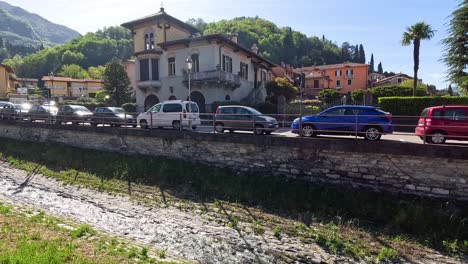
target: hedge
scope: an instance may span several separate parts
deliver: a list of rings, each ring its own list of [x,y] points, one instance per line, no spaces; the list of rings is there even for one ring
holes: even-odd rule
[[[419,116],[424,108],[433,106],[450,105],[464,105],[468,106],[468,97],[450,97],[445,97],[382,97],[378,99],[379,107],[383,110],[391,113],[394,115]]]

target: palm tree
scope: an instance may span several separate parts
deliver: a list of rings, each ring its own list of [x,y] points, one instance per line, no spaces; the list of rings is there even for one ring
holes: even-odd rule
[[[402,44],[404,46],[409,46],[413,41],[414,47],[413,53],[414,61],[414,69],[413,92],[413,96],[416,96],[416,90],[418,79],[417,75],[419,67],[419,57],[420,41],[424,39],[431,39],[434,35],[435,30],[432,30],[431,26],[423,22],[419,22],[407,28],[407,30],[403,33]]]

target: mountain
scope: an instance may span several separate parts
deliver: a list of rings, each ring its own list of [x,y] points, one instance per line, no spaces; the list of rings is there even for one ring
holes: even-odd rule
[[[67,27],[53,23],[36,14],[31,13],[19,7],[13,6],[0,0],[0,38],[13,44],[18,45],[38,46],[42,44],[45,46],[51,46],[64,43],[72,39],[81,36],[78,32]]]

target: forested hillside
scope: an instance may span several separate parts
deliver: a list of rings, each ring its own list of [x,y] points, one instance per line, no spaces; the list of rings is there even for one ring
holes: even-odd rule
[[[43,49],[24,58],[17,55],[10,59],[4,61],[3,63],[15,68],[17,76],[25,77],[38,78],[52,72],[59,72],[64,70],[64,66],[76,64],[85,69],[94,66],[104,65],[115,57],[124,60],[129,59],[133,53],[133,49],[131,35],[127,29],[120,27],[110,27],[93,33],[89,33],[84,36],[75,39],[65,44]]]
[[[362,63],[366,63],[366,58],[364,48],[362,44],[351,44],[345,41],[341,46],[323,36],[321,37],[309,37],[302,33],[291,29],[290,27],[280,28],[273,23],[264,19],[257,17],[252,18],[248,17],[241,17],[230,20],[223,20],[218,22],[206,23],[201,19],[192,19],[187,22],[198,28],[203,34],[222,33],[227,34],[235,32],[239,34],[239,39],[242,45],[249,48],[256,43],[263,56],[277,63],[285,62],[296,67],[304,66],[340,63],[346,61],[350,61]]]

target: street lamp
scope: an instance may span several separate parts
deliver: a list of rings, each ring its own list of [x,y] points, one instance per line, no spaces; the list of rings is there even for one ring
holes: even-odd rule
[[[51,88],[50,86],[47,96],[48,94],[48,99],[49,113],[50,115],[50,99],[52,90],[50,89],[54,89],[54,76],[53,72],[50,72],[48,75],[51,81]]]
[[[190,131],[192,129],[191,120],[191,83],[191,72],[193,65],[193,61],[191,57],[192,56],[188,56],[186,60],[187,67],[188,71],[188,81],[189,105],[189,121],[188,123]]]

